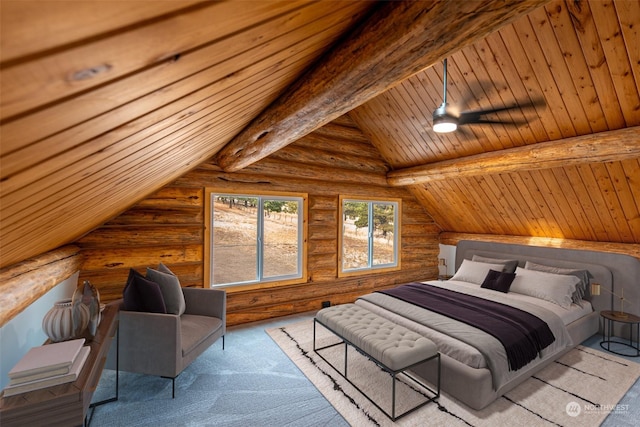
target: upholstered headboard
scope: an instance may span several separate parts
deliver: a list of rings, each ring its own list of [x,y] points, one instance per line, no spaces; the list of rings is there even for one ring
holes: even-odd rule
[[[618,293],[621,287],[624,287],[625,299],[625,311],[635,314],[640,316],[640,262],[637,258],[621,254],[569,249],[531,246],[465,240],[459,242],[456,248],[456,272],[463,259],[471,259],[474,254],[489,257],[505,259],[517,259],[521,268],[528,261],[546,265],[568,268],[587,269],[594,277],[590,280]],[[614,307],[614,297],[606,291],[602,291],[600,296],[589,296],[595,311],[619,309],[619,299],[615,300]]]

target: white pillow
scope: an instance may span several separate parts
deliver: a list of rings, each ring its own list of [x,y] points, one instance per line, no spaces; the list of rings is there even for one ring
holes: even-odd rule
[[[516,268],[519,264],[519,260],[513,260],[501,259],[485,257],[474,254],[471,261],[483,262],[487,263],[500,264],[504,264],[504,268],[503,271],[509,273],[514,273]]]
[[[575,276],[569,275],[562,275],[532,270],[524,269],[519,266],[516,270],[516,275],[510,287],[509,291],[528,295],[554,303],[564,308],[568,309],[572,302],[572,296],[580,279]]]
[[[503,272],[504,264],[496,264],[472,261],[467,259],[464,259],[458,270],[450,280],[455,280],[462,281],[481,285],[491,269],[499,272]]]
[[[591,278],[593,277],[589,271],[584,269],[576,269],[556,267],[538,264],[528,261],[527,260],[524,269],[540,271],[556,274],[565,275],[573,275],[579,278],[580,280],[576,286],[576,290],[573,294],[572,299],[574,303],[580,304],[582,300],[587,293],[587,289]]]

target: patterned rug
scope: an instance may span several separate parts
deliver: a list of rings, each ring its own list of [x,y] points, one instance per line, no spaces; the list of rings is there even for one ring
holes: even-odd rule
[[[313,319],[266,330],[268,334],[347,421],[353,426],[423,426],[427,423],[433,426],[509,426],[515,425],[540,426],[598,426],[612,412],[630,410],[618,402],[640,375],[640,365],[606,353],[580,346],[572,350],[481,411],[473,410],[443,392],[436,403],[430,403],[400,419],[394,423],[387,417],[313,351]],[[349,379],[355,383],[389,413],[391,406],[391,377],[356,351],[348,351]],[[397,387],[397,413],[401,413],[425,398],[415,386],[406,382]],[[321,353],[340,370],[344,362],[344,346],[337,346]],[[326,343],[338,341],[331,333],[319,326],[316,333],[318,342]]]

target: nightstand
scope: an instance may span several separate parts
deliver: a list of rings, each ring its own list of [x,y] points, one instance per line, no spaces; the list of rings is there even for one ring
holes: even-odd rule
[[[630,357],[640,357],[640,317],[629,313],[622,313],[615,311],[601,311],[600,314],[604,320],[603,329],[603,339],[600,344],[603,349],[609,352],[620,355]],[[617,322],[629,324],[629,341],[625,342],[612,339],[613,327],[615,322]],[[618,352],[610,349],[612,343],[626,347],[632,350],[631,354]],[[635,327],[635,346],[633,342],[634,331]]]

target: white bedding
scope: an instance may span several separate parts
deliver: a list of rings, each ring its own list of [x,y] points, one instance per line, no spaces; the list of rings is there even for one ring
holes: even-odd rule
[[[516,304],[531,304],[554,313],[561,320],[557,322],[566,325],[592,312],[592,308],[589,302],[585,301],[582,305],[572,304],[570,309],[565,309],[553,303],[526,295],[514,293],[506,294],[482,288],[478,285],[465,282],[449,280],[445,282],[439,281],[432,281],[422,282],[428,284],[458,291],[500,302],[507,303],[511,300]],[[393,320],[399,321],[404,325],[430,339],[438,345],[439,351],[473,368],[487,368],[488,366],[484,356],[475,347],[437,331],[414,322],[397,314],[392,313],[372,302],[360,298],[356,303],[361,305],[370,310]],[[543,351],[543,355],[547,353],[555,353],[572,344],[568,335],[565,330],[560,332],[554,331],[558,341]],[[406,311],[419,310],[424,310],[418,307],[407,307]]]

